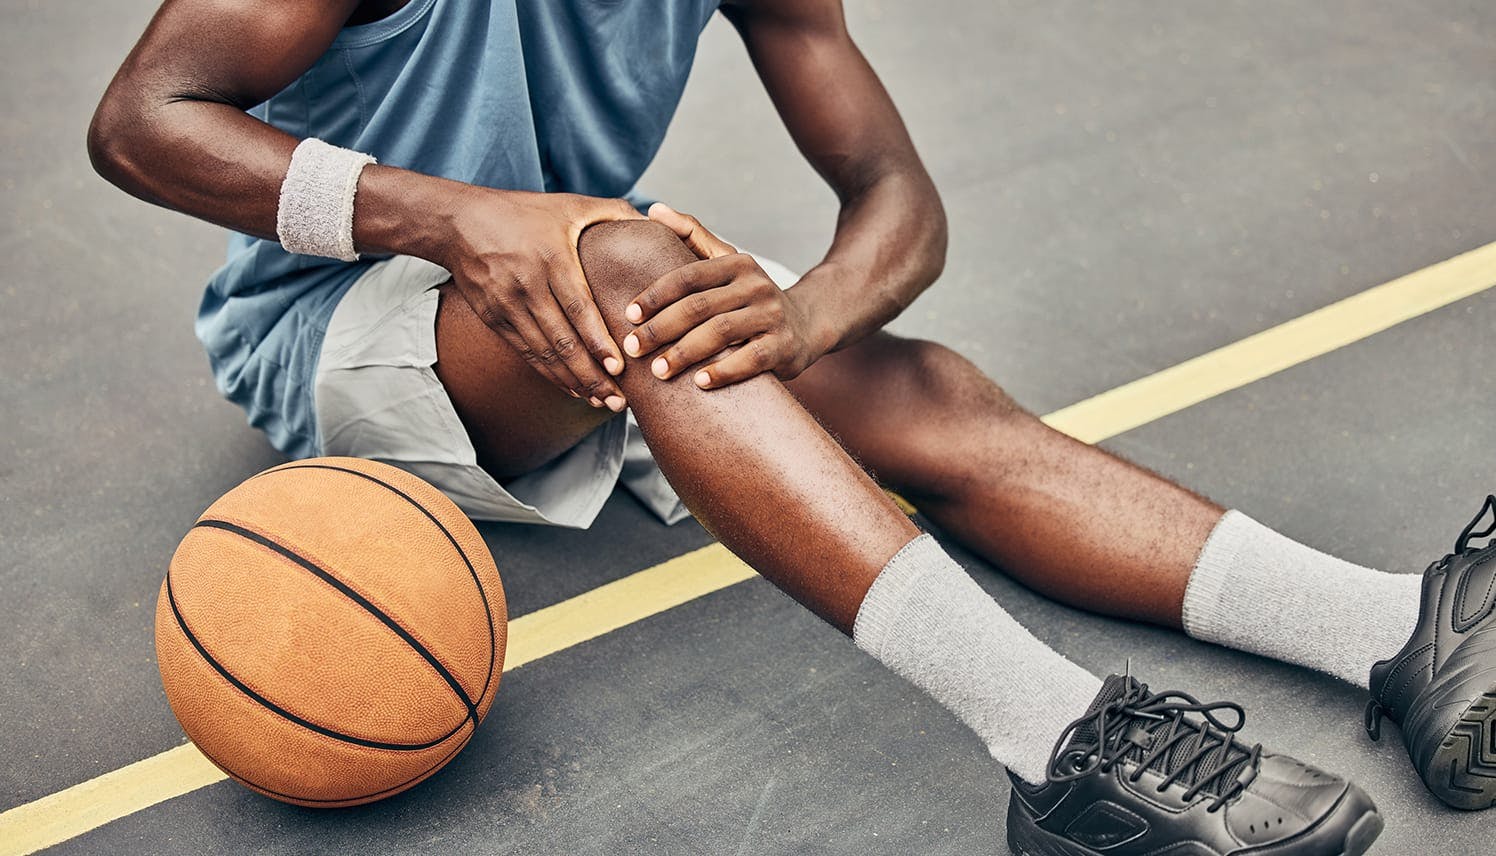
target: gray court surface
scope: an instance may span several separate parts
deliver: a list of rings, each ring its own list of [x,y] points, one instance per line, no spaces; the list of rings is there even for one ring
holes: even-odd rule
[[[957,347],[1041,413],[1134,379],[1496,238],[1496,11],[1480,2],[879,2],[851,3],[851,27],[898,102],[949,207],[953,238],[946,276],[895,327]],[[2,0],[0,42],[0,541],[0,809],[18,805],[177,745],[182,738],[161,694],[151,642],[154,595],[173,547],[197,513],[226,489],[279,458],[213,390],[191,323],[201,283],[222,257],[221,232],[130,199],[92,175],[82,143],[92,105],[154,7],[149,0],[55,3]],[[448,770],[408,794],[365,808],[319,812],[283,806],[223,782],[110,824],[59,847],[66,852],[1002,853],[1007,778],[955,720],[758,579],[544,659],[507,676],[490,719]],[[1379,567],[1415,571],[1440,556],[1495,481],[1496,295],[1487,292],[1107,442],[1117,450],[1324,549]],[[1380,853],[1489,854],[1496,816],[1451,813],[1423,792],[1395,738],[1373,745],[1360,729],[1362,692],[1315,674],[1065,608],[1028,593],[979,560],[962,556],[977,578],[1041,637],[1093,671],[1120,671],[1124,654],[1150,682],[1248,705],[1248,736],[1354,778],[1376,797],[1388,821]],[[795,153],[727,25],[709,27],[682,111],[644,186],[743,245],[801,268],[815,262],[834,224],[834,200]],[[694,521],[667,529],[619,492],[591,532],[485,527],[517,616],[709,543]]]

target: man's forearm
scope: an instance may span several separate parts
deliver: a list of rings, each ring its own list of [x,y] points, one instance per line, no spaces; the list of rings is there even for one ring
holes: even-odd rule
[[[843,204],[833,243],[824,260],[806,274],[790,291],[814,321],[816,345],[823,354],[851,345],[874,332],[897,316],[937,278],[943,268],[947,239],[945,212],[933,185],[920,169],[916,174],[904,173],[890,175]]]
[[[177,101],[146,111],[125,113],[126,106],[104,105],[90,134],[90,148],[96,167],[103,176],[139,198],[248,234],[274,240],[280,189],[297,139],[246,114],[232,105],[203,101]],[[354,222],[355,245],[360,252],[416,255],[440,263],[451,232],[451,217],[471,188],[465,184],[380,165],[366,167],[360,176]]]

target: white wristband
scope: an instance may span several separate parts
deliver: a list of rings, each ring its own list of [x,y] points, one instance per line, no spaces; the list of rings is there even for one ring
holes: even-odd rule
[[[377,162],[372,156],[331,145],[315,138],[306,138],[294,150],[287,174],[281,186],[277,216],[277,235],[282,246],[289,252],[354,261],[358,259],[352,232],[355,195],[360,174],[365,166]]]

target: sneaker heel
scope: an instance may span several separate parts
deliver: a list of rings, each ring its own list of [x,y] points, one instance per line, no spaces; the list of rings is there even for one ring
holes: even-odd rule
[[[1447,805],[1466,810],[1480,810],[1496,805],[1496,684],[1469,705],[1456,724],[1445,736],[1428,768],[1429,774],[1426,784]]]

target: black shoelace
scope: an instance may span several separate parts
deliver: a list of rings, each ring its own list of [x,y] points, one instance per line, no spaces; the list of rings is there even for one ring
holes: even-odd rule
[[[1204,792],[1214,797],[1206,811],[1215,812],[1242,791],[1256,777],[1261,753],[1260,743],[1247,748],[1232,737],[1245,723],[1244,708],[1233,702],[1202,703],[1182,691],[1150,694],[1145,684],[1133,682],[1122,696],[1071,723],[1059,737],[1047,773],[1050,782],[1065,782],[1108,770],[1125,760],[1136,764],[1127,779],[1135,784],[1149,768],[1166,776],[1155,788],[1161,793],[1177,781],[1187,786],[1182,798],[1188,803]],[[1231,711],[1236,721],[1229,725],[1218,716],[1216,711]],[[1187,720],[1186,714],[1200,714],[1204,721]]]
[[[1448,555],[1441,560],[1440,564],[1446,564],[1453,559],[1470,551],[1470,540],[1496,535],[1496,495],[1488,495],[1481,509],[1462,531],[1456,542],[1454,553]],[[1492,514],[1493,518],[1491,523],[1484,530],[1476,531],[1476,527],[1488,514]]]
[[[1479,511],[1462,530],[1455,543],[1453,551],[1431,565],[1429,570],[1445,570],[1452,561],[1486,547],[1472,547],[1470,542],[1475,539],[1484,538],[1496,535],[1496,495],[1488,495]],[[1388,711],[1374,696],[1369,701],[1365,711],[1364,723],[1368,736],[1375,741],[1380,739],[1381,721]],[[1488,515],[1492,515],[1492,522],[1483,529],[1477,531],[1477,527]]]

